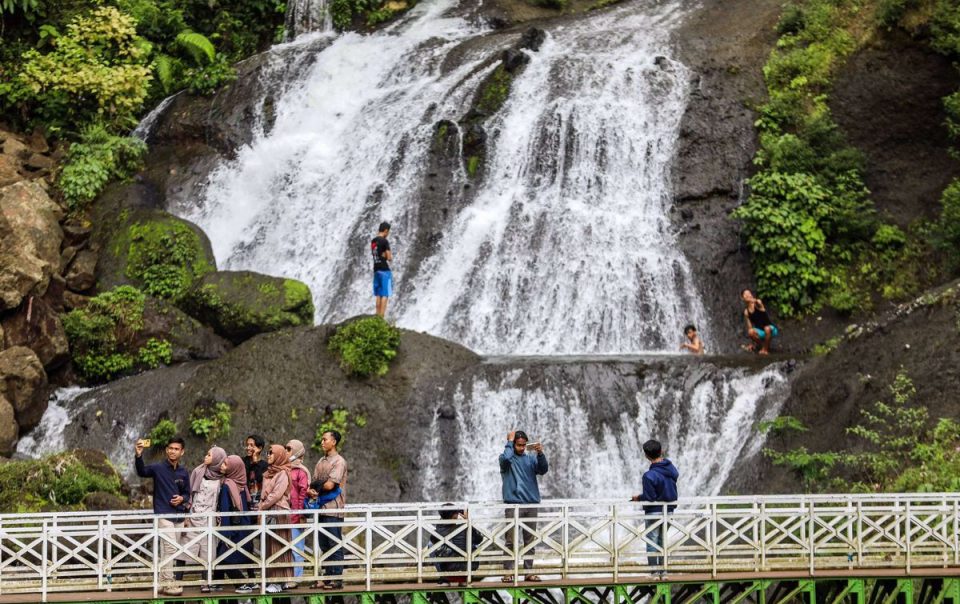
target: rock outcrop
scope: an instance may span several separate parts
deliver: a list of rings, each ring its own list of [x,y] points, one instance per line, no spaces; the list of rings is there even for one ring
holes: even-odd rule
[[[17,424],[21,433],[34,427],[40,420],[47,406],[47,378],[42,364],[36,354],[29,348],[18,346],[0,351],[0,393],[12,406]]]
[[[203,275],[184,297],[180,304],[190,315],[211,326],[220,335],[235,343],[239,343],[255,335],[288,327],[312,325],[314,309],[310,290],[304,283],[295,280],[279,278],[248,271],[223,271]]]
[[[63,235],[58,222],[63,214],[61,208],[51,199],[42,185],[36,182],[21,181],[0,189],[0,311],[16,308],[26,296],[41,296],[45,292],[51,277],[59,271],[61,251],[60,247]]]

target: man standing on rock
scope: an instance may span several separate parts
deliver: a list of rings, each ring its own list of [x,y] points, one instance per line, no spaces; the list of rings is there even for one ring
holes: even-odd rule
[[[160,540],[160,554],[164,563],[158,572],[163,595],[177,596],[182,594],[182,587],[175,585],[173,566],[176,550],[175,543],[179,543],[185,515],[190,505],[190,474],[179,464],[185,449],[184,440],[179,437],[173,437],[165,446],[166,461],[145,465],[141,455],[146,445],[143,440],[137,440],[135,447],[135,471],[140,478],[150,478],[154,479],[153,494],[153,505],[154,515],[178,515],[173,518],[163,518],[158,520],[158,525],[165,537]]]
[[[502,486],[503,501],[508,504],[539,504],[541,500],[538,484],[538,476],[545,475],[548,470],[548,463],[541,443],[533,443],[528,446],[536,455],[527,455],[528,437],[525,432],[517,430],[508,433],[506,447],[499,457]],[[505,509],[506,519],[517,519],[517,526],[507,531],[505,536],[507,549],[513,551],[515,534],[522,535],[523,547],[528,548],[536,539],[535,531],[538,508],[527,508]],[[525,571],[533,568],[533,559],[525,558],[523,563]],[[525,579],[532,582],[541,581],[536,574],[527,574]],[[520,519],[533,519],[533,526],[525,528]],[[514,568],[514,561],[507,561],[504,568],[511,572]],[[513,576],[503,576],[503,582],[513,582]]]
[[[343,513],[338,510],[344,509],[347,478],[347,463],[337,450],[342,435],[337,431],[331,430],[322,433],[321,446],[324,456],[315,466],[313,481],[322,483],[323,491],[319,493],[312,488],[307,490],[308,497],[314,498],[340,488],[340,494],[333,500],[323,505],[323,512],[317,516],[318,530],[318,547],[322,553],[333,551],[328,560],[334,565],[328,566],[324,562],[324,574],[327,579],[315,586],[324,589],[340,589],[342,585],[343,568],[334,564],[343,561],[342,533]]]
[[[376,314],[381,317],[385,316],[388,300],[392,291],[392,274],[389,264],[392,260],[392,252],[387,238],[390,232],[391,225],[387,222],[382,222],[379,227],[379,231],[376,237],[372,239],[370,246],[373,259],[374,276],[373,281],[373,291],[376,302]]]

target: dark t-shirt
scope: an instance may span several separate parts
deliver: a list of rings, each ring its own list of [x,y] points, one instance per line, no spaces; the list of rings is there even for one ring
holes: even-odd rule
[[[761,310],[756,305],[753,312],[748,312],[748,317],[751,323],[752,327],[762,329],[768,325],[772,325],[772,321],[770,320],[769,316],[765,310]]]
[[[373,267],[374,271],[389,271],[390,269],[389,265],[385,257],[385,253],[391,249],[387,238],[378,236],[371,240],[371,252],[373,260]]]
[[[269,467],[266,461],[262,459],[254,464],[249,456],[244,456],[244,460],[247,476],[247,489],[252,499],[259,502],[259,493],[262,487],[264,473]]]

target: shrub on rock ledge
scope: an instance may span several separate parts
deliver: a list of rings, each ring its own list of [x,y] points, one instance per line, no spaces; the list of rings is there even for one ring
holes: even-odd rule
[[[74,450],[35,460],[20,460],[0,463],[0,513],[26,513],[53,510],[71,510],[84,509],[86,495],[93,493],[102,493],[117,496],[121,495],[121,478],[102,452],[87,450]]]
[[[180,305],[186,312],[203,323],[212,326],[215,332],[236,344],[258,334],[295,326],[312,325],[314,309],[311,292],[305,284],[296,280],[279,278],[248,271],[220,271],[203,275],[182,298]]]
[[[390,362],[395,358],[400,342],[400,331],[378,316],[357,319],[340,327],[330,340],[329,349],[338,354],[343,368],[352,374],[363,377],[386,375]]]
[[[64,317],[64,325],[70,344],[74,368],[86,379],[93,382],[106,381],[137,369],[153,368],[171,362],[172,346],[165,339],[151,338],[142,343],[138,341],[138,336],[144,326],[144,313],[145,295],[134,287],[122,286],[92,298],[85,307],[71,311]]]
[[[216,270],[212,249],[206,235],[194,224],[159,210],[139,210],[129,214],[124,211],[118,216],[104,247],[98,267],[98,288],[103,289],[124,284],[132,284],[151,296],[176,301],[187,291],[200,276]]]

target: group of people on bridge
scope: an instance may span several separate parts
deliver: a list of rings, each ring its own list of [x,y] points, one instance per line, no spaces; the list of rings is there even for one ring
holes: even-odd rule
[[[208,559],[207,539],[190,540],[185,527],[206,525],[211,513],[235,512],[219,517],[219,530],[225,539],[219,540],[215,557],[224,568],[213,568],[214,583],[201,585],[201,592],[220,591],[222,579],[237,581],[236,593],[251,594],[258,590],[255,570],[241,571],[234,567],[250,560],[244,554],[253,544],[243,541],[253,524],[279,524],[266,539],[266,555],[274,560],[266,570],[266,593],[276,594],[299,587],[296,578],[303,575],[302,544],[289,548],[303,529],[296,527],[314,521],[325,526],[317,535],[319,552],[328,554],[317,589],[337,590],[343,587],[343,561],[342,532],[348,472],[347,462],[337,450],[342,436],[335,429],[324,432],[320,441],[323,456],[311,473],[304,464],[305,448],[299,439],[266,447],[265,438],[255,434],[245,438],[245,457],[228,453],[219,446],[210,447],[202,463],[188,473],[181,463],[185,450],[184,440],[176,436],[163,445],[164,460],[149,465],[143,461],[143,451],[153,443],[143,438],[135,444],[135,468],[138,476],[153,479],[153,511],[165,517],[158,520],[160,528],[171,532],[185,555],[178,557],[175,542],[161,541],[161,557],[170,561],[158,570],[163,595],[182,595],[183,572],[176,569],[192,561]],[[498,459],[504,504],[541,504],[539,479],[548,473],[549,466],[542,442],[531,442],[525,431],[517,430],[507,433],[505,446]],[[651,466],[642,476],[642,491],[631,500],[660,503],[643,508],[651,531],[648,552],[663,551],[662,512],[674,510],[662,503],[677,501],[679,473],[655,439],[643,443],[644,454]],[[468,537],[457,521],[466,522],[468,511],[446,503],[439,508],[440,519],[450,521],[437,525],[440,546],[431,555],[437,559],[454,558],[468,550]],[[439,561],[435,564],[443,583],[466,583],[466,561]],[[519,517],[535,524],[538,512],[536,506],[505,510],[507,518]],[[533,559],[523,558],[525,581],[538,582],[541,578],[533,573]],[[532,531],[519,531],[525,549],[534,550],[536,537]],[[470,533],[469,550],[477,549],[485,537],[475,529]],[[515,563],[507,561],[503,581],[511,582]],[[505,533],[506,549],[514,550],[514,531]],[[268,510],[286,511],[290,514],[261,514]],[[651,565],[660,565],[659,557],[651,556]],[[306,510],[317,510],[309,514],[297,513]]]

